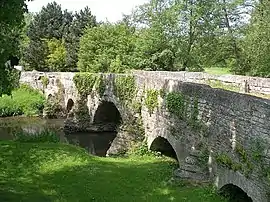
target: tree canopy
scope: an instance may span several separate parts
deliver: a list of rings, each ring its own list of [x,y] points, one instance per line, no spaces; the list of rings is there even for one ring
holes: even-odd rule
[[[20,33],[23,26],[24,18],[24,13],[26,12],[27,8],[24,0],[9,0],[7,1],[1,1],[0,4],[0,51],[0,96],[3,94],[10,94],[13,87],[12,82],[13,77],[12,76],[12,72],[11,67],[6,65],[6,63],[11,56],[15,56],[18,54],[18,50],[20,38]]]
[[[123,15],[123,19],[117,23],[97,22],[96,17],[92,14],[91,9],[87,7],[78,12],[73,13],[62,9],[60,5],[55,2],[45,5],[39,13],[25,15],[25,23],[22,23],[23,14],[26,8],[23,0],[20,5],[17,0],[15,4],[10,4],[8,9],[12,10],[17,5],[21,10],[15,14],[20,17],[6,17],[2,12],[0,16],[10,22],[1,21],[1,37],[1,47],[5,47],[6,56],[0,58],[6,61],[10,54],[22,56],[20,61],[28,70],[51,71],[77,71],[104,72],[124,72],[131,69],[178,71],[184,70],[191,71],[201,71],[209,67],[229,67],[232,73],[257,76],[270,77],[269,56],[269,25],[270,19],[269,2],[264,0],[257,1],[253,0],[149,0],[144,4],[135,8],[131,14]],[[1,79],[2,84],[8,82]],[[5,67],[0,70],[7,72]],[[5,26],[5,24],[12,24],[12,26]],[[23,32],[20,31],[24,24]],[[18,43],[21,44],[18,50]]]

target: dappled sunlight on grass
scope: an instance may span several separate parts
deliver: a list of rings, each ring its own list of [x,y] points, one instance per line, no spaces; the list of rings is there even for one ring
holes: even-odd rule
[[[173,169],[177,166],[176,162],[169,159],[152,157],[137,157],[135,156],[123,158],[103,158],[90,156],[82,149],[69,145],[41,143],[36,144],[9,142],[2,142],[0,145],[0,164],[1,168],[0,175],[0,201],[64,201],[92,201],[103,202],[150,201],[211,201],[215,202],[222,201],[220,197],[214,194],[208,195],[207,189],[198,187],[178,186],[172,183],[168,183],[171,178]]]
[[[214,67],[210,67],[212,68],[205,68],[205,72],[209,74],[218,75],[225,75],[232,74],[232,71],[231,73],[229,68]]]

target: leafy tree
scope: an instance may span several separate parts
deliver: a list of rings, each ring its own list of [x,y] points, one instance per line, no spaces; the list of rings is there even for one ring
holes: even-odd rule
[[[129,27],[122,23],[118,24],[113,24],[107,23],[93,28],[88,28],[85,33],[82,37],[80,43],[79,58],[78,67],[80,71],[87,72],[123,72],[125,69],[133,67],[132,60],[132,56],[134,49],[134,35],[132,31]]]
[[[67,10],[62,11],[61,6],[54,2],[49,4],[45,7],[43,7],[41,11],[33,17],[28,27],[27,35],[29,38],[27,46],[23,49],[23,60],[25,64],[29,70],[34,69],[40,71],[50,71],[48,65],[52,65],[54,70],[59,69],[63,71],[62,59],[62,54],[58,54],[58,50],[52,50],[54,42],[49,40],[55,39],[61,41],[64,35],[68,31],[73,19],[72,13],[65,11]],[[47,41],[51,42],[49,48]],[[57,55],[61,58],[56,59]],[[59,63],[56,66],[56,60]],[[48,57],[49,51],[51,55],[49,55]],[[47,60],[47,57],[51,58]],[[68,71],[68,69],[65,70]]]
[[[74,18],[68,30],[65,34],[64,36],[65,42],[65,46],[67,50],[66,66],[70,69],[69,70],[73,71],[77,70],[78,56],[79,46],[80,42],[80,38],[83,34],[86,27],[91,28],[91,27],[95,27],[97,25],[96,18],[97,17],[93,16],[89,7],[87,7],[82,10],[74,14]]]
[[[46,61],[46,65],[48,66],[50,71],[65,71],[66,69],[66,50],[63,41],[62,41],[55,39],[49,39],[51,40],[47,40],[48,54]]]
[[[12,71],[5,63],[6,63],[10,56],[14,56],[18,54],[19,41],[20,31],[23,26],[23,21],[24,17],[23,14],[27,11],[26,6],[24,0],[10,0],[8,1],[1,1],[0,4],[0,51],[0,96],[3,94],[10,94],[13,87],[12,82],[13,82]]]
[[[243,74],[247,73],[251,75],[256,76],[270,77],[270,45],[269,47],[270,41],[270,9],[269,11],[270,5],[269,1],[260,0],[257,4],[252,16],[251,23],[248,29],[247,35],[245,39],[244,45],[244,49],[247,56],[244,65],[241,69],[238,69],[237,73]]]
[[[73,18],[72,13],[67,12],[66,10],[62,12],[61,5],[59,5],[55,2],[51,3],[50,3],[45,7],[43,7],[39,13],[35,15],[29,26],[28,33],[27,33],[30,39],[36,41],[42,39],[50,39],[54,38],[58,39],[62,39],[63,35],[70,25],[72,21]]]

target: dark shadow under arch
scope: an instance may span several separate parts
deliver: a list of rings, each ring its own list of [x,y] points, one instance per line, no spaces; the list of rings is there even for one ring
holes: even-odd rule
[[[116,126],[121,125],[119,124],[123,121],[122,120],[120,113],[114,104],[115,103],[104,101],[99,105],[99,106],[94,116],[94,123],[97,124],[109,124],[107,123],[113,124]]]
[[[74,106],[74,101],[71,99],[69,99],[67,103],[67,107],[66,108],[68,114],[73,108]]]
[[[157,137],[152,143],[150,147],[150,150],[155,151],[162,152],[160,153],[164,155],[175,159],[178,160],[177,157],[176,153],[172,146],[167,139],[166,139],[162,137]]]
[[[253,202],[253,200],[248,196],[246,192],[245,192],[239,187],[235,185],[231,184],[226,184],[228,185],[223,186],[219,191],[220,194],[228,199],[228,202]]]

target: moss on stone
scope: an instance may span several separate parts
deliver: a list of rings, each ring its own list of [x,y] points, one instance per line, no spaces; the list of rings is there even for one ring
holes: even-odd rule
[[[131,101],[135,98],[137,90],[135,82],[135,80],[134,76],[118,76],[115,78],[114,85],[114,91],[115,95],[119,98],[120,101],[125,102]]]
[[[47,87],[49,83],[49,78],[46,76],[42,76],[41,79],[43,86],[43,88],[47,88]]]
[[[78,73],[74,76],[73,80],[77,89],[79,93],[79,94],[84,96],[89,95],[95,90],[100,96],[101,97],[104,95],[106,87],[106,84],[104,80],[103,75],[99,74],[87,73]]]
[[[148,110],[151,115],[154,111],[156,107],[157,108],[159,104],[158,101],[159,92],[160,91],[156,90],[150,89],[152,90],[148,90],[146,91],[146,95],[145,104],[148,109]]]

